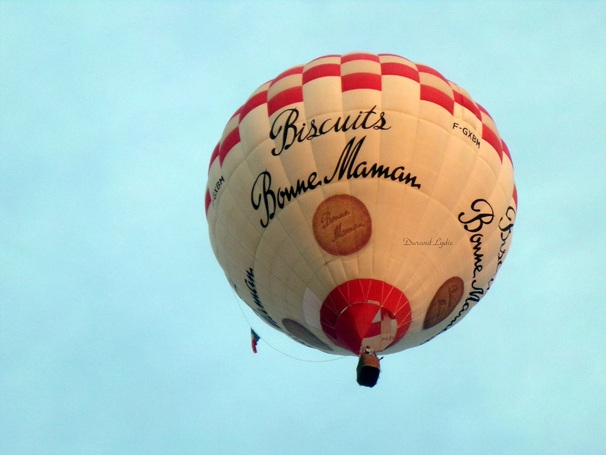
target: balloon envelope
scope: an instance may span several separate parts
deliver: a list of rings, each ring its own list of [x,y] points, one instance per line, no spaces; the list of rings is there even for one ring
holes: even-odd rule
[[[206,212],[213,251],[235,292],[263,321],[301,343],[328,353],[357,355],[367,345],[377,352],[391,353],[422,344],[460,321],[488,290],[509,249],[517,204],[511,157],[490,115],[461,88],[433,69],[396,55],[358,53],[326,56],[288,70],[258,88],[229,121],[211,157],[206,198]]]

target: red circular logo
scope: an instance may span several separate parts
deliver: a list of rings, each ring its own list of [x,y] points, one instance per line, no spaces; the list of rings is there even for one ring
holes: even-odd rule
[[[369,346],[376,352],[382,351],[399,340],[406,334],[411,322],[411,313],[410,304],[403,292],[389,284],[379,280],[371,279],[355,279],[344,283],[334,288],[325,299],[321,308],[321,322],[322,328],[327,337],[335,344],[348,350],[357,356],[362,348]]]

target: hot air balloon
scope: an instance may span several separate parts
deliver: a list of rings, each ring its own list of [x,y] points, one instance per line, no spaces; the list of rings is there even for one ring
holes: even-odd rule
[[[431,68],[392,54],[353,53],[321,57],[290,69],[259,87],[231,117],[210,159],[205,207],[213,252],[237,295],[267,324],[304,345],[330,354],[359,356],[358,371],[379,366],[373,359],[377,353],[390,354],[423,344],[458,323],[488,291],[510,248],[517,204],[511,156],[490,115],[466,91]]]

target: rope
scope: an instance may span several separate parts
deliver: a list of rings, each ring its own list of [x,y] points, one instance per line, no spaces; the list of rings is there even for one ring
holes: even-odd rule
[[[287,353],[282,351],[271,344],[264,338],[259,338],[268,346],[272,349],[280,354],[295,360],[303,362],[314,363],[322,363],[339,361],[349,356],[344,356],[323,360],[318,360],[304,359],[299,357],[293,356]],[[230,287],[233,296],[242,315],[251,329],[258,333],[253,327],[248,317],[243,309],[241,300],[233,288]]]

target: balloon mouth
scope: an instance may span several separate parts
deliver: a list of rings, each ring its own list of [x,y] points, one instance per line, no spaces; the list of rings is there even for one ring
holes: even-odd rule
[[[382,281],[371,279],[355,279],[342,284],[334,288],[323,302],[320,317],[322,328],[326,336],[336,345],[358,355],[363,348],[369,347],[376,352],[381,352],[404,337],[411,323],[411,313],[409,301],[400,290]]]

